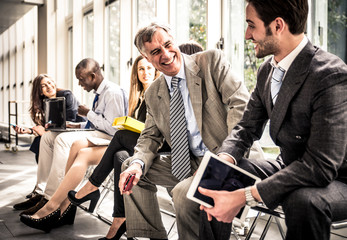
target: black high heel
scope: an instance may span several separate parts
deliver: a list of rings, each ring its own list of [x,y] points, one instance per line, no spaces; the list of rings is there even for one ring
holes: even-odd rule
[[[71,191],[68,192],[68,197],[71,203],[72,203],[77,206],[89,200],[90,200],[90,203],[88,211],[91,212],[93,212],[98,201],[100,197],[100,193],[98,189],[92,192],[80,199],[78,199],[75,197],[76,191],[71,190]]]
[[[65,225],[72,225],[74,222],[77,209],[76,205],[70,204],[68,207],[62,214],[59,218],[57,222],[54,227],[59,227]]]
[[[124,221],[117,231],[116,235],[112,238],[111,237],[110,239],[105,237],[98,239],[101,240],[119,240],[121,237],[126,231],[126,221]],[[127,238],[128,240],[132,240],[134,238]]]
[[[47,233],[51,231],[51,230],[55,225],[59,219],[60,215],[60,210],[58,207],[58,209],[54,211],[46,216],[42,218],[37,219],[33,218],[29,215],[21,215],[20,220],[25,224],[30,227],[44,231]]]

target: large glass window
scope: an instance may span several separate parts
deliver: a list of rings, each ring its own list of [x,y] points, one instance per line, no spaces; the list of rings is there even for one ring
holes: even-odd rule
[[[84,16],[83,21],[84,36],[83,43],[84,43],[83,48],[84,58],[93,58],[94,48],[94,15],[92,11],[91,12],[87,12]],[[84,103],[88,106],[92,106],[94,95],[92,92],[86,93],[88,92],[83,91],[83,95]]]
[[[233,70],[237,75],[240,79],[244,79],[244,33],[244,21],[240,20],[245,18],[245,14],[244,10],[245,6],[245,1],[224,0],[222,9],[224,18],[223,21],[222,35],[224,39],[224,42],[222,46],[219,46],[223,49],[226,56],[231,65]]]
[[[347,62],[347,23],[347,1],[343,0],[329,0],[328,3],[328,51],[338,56],[343,60]]]
[[[156,1],[154,0],[137,0],[137,25],[141,25],[143,23],[147,23],[151,21],[156,15]]]
[[[67,50],[67,67],[68,83],[69,89],[73,89],[74,72],[73,61],[73,29],[71,26],[68,30],[68,35]]]
[[[207,39],[207,0],[177,0],[176,5],[176,21],[175,25],[176,33],[176,39],[178,43],[182,43],[186,42],[190,40],[194,40],[201,44],[205,50],[206,49]]]
[[[88,57],[93,58],[94,44],[94,16],[93,12],[90,12],[86,13],[83,20],[84,25],[84,57]]]
[[[120,85],[120,1],[115,1],[107,6],[106,16],[107,20],[107,35],[106,40],[107,38],[106,49],[106,69],[105,69],[108,80],[115,82]]]
[[[69,16],[72,15],[73,7],[73,1],[69,0],[65,0],[65,16]]]

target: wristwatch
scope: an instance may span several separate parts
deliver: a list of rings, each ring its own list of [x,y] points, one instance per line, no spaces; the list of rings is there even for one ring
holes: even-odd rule
[[[248,206],[253,207],[257,206],[257,202],[252,195],[251,191],[251,187],[250,186],[245,188],[246,206],[247,204]]]

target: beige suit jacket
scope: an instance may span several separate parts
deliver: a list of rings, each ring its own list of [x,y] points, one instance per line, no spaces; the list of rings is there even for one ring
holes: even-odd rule
[[[188,88],[196,120],[204,143],[210,151],[215,152],[217,151],[228,134],[241,118],[245,107],[249,98],[249,94],[244,84],[232,73],[230,65],[220,50],[210,50],[190,56],[183,54],[185,71]],[[145,164],[145,174],[151,165],[164,139],[171,145],[169,122],[169,111],[170,97],[168,87],[164,77],[162,76],[154,82],[146,92],[145,96],[147,107],[147,115],[145,125],[145,129],[143,130],[135,148],[135,153],[131,160],[138,159],[142,160]]]

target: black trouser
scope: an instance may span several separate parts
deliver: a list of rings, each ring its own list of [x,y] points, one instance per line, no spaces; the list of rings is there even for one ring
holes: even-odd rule
[[[41,136],[36,136],[33,141],[29,149],[31,151],[34,153],[35,153],[35,159],[38,164],[39,154],[39,148],[40,144]]]
[[[102,158],[100,162],[93,172],[89,179],[92,184],[98,187],[102,184],[112,170],[114,168],[114,210],[113,217],[125,217],[123,197],[120,193],[118,186],[119,178],[121,171],[121,166],[123,161],[129,157],[133,155],[135,145],[140,134],[131,131],[125,130],[121,130],[116,132],[114,136]]]

